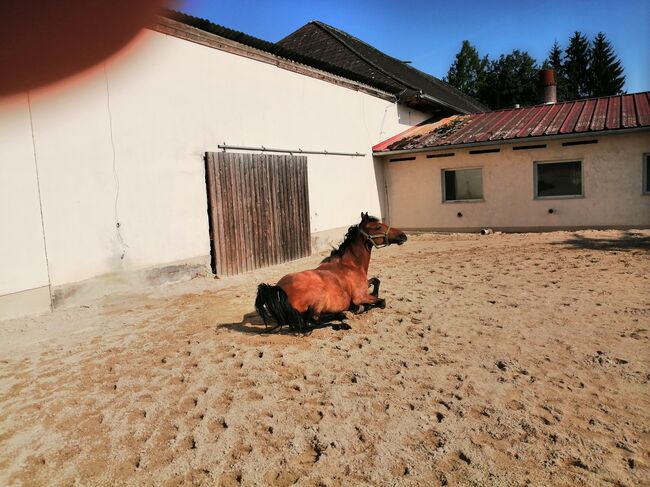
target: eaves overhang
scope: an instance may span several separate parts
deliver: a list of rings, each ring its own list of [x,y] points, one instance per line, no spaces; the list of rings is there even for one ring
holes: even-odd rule
[[[164,16],[159,16],[149,28],[160,33],[219,50],[261,62],[274,65],[279,68],[325,81],[389,101],[397,103],[397,96],[392,93],[353,79],[360,76],[352,74],[348,77],[340,68],[341,74],[334,74],[335,69],[325,70],[266,51],[261,48],[242,43]],[[266,41],[260,41],[260,46]],[[318,60],[313,62],[318,65]]]
[[[489,141],[470,143],[454,144],[426,147],[411,149],[402,149],[390,151],[373,151],[373,156],[378,157],[382,157],[396,155],[402,155],[415,153],[445,151],[445,150],[466,148],[502,145],[514,145],[531,143],[543,141],[569,139],[579,139],[599,137],[604,136],[619,135],[639,132],[650,131],[650,126],[624,129],[589,132],[576,133],[529,137],[514,139],[508,139],[496,141]]]

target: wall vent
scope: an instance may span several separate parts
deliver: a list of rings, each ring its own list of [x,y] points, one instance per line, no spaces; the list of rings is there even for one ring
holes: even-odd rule
[[[417,159],[413,156],[411,157],[407,157],[393,158],[389,159],[389,162],[394,162],[409,161]]]
[[[592,139],[594,140],[575,141],[567,142],[563,142],[562,145],[563,147],[570,146],[581,145],[594,144],[598,143],[598,139]]]
[[[425,157],[427,158],[439,158],[450,157],[455,156],[455,153],[443,153],[439,154],[430,154]]]
[[[511,148],[515,151],[520,150],[525,150],[538,149],[545,148],[548,146],[545,144],[537,144],[539,145],[535,145],[517,146]]]

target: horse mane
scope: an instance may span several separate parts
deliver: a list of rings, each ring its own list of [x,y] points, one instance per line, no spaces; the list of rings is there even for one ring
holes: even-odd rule
[[[329,256],[322,260],[321,263],[329,262],[336,258],[341,258],[348,249],[352,243],[358,236],[360,234],[360,230],[359,225],[354,225],[349,227],[343,241],[339,246],[339,247],[332,250]],[[373,216],[369,216],[367,219],[368,222],[376,222],[380,220]]]

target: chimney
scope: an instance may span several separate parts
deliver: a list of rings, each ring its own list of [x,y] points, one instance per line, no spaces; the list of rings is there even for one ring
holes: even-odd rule
[[[539,73],[539,84],[541,103],[546,104],[555,104],[557,101],[556,87],[556,83],[554,77],[554,69],[542,69]]]

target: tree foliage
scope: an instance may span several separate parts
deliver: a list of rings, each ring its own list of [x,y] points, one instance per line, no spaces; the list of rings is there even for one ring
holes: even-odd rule
[[[478,51],[469,41],[465,40],[447,74],[446,81],[466,94],[475,98],[492,109],[507,108],[519,104],[523,106],[533,105],[539,103],[538,71],[540,67],[535,59],[526,52],[515,49],[508,55],[500,55],[498,59],[490,60],[487,56],[481,57]],[[624,70],[616,55],[613,47],[602,32],[598,34],[591,43],[585,34],[577,31],[570,38],[565,51],[556,40],[542,66],[555,70],[558,101],[566,101],[588,97],[613,95],[622,93],[625,80]]]
[[[588,38],[577,30],[569,40],[569,44],[565,52],[566,56],[564,64],[564,70],[566,78],[567,92],[568,99],[572,100],[589,97],[590,75],[589,70],[591,59],[591,48]]]
[[[447,74],[446,81],[466,94],[473,97],[477,97],[480,82],[480,78],[484,72],[488,62],[487,58],[481,59],[475,47],[471,45],[468,40],[464,40],[462,44],[461,49],[456,56],[454,61]]]
[[[538,74],[539,68],[535,60],[525,51],[514,50],[509,55],[501,55],[499,59],[490,62],[478,91],[479,100],[494,109],[510,108],[516,105],[526,106],[535,104],[538,100]]]
[[[548,57],[543,64],[543,68],[549,68],[554,70],[555,75],[557,99],[559,101],[564,101],[568,100],[566,75],[564,67],[564,54],[562,49],[556,39],[549,53]]]
[[[610,43],[602,32],[599,32],[593,41],[591,67],[589,81],[589,88],[590,96],[605,96],[622,93],[625,79],[620,61],[618,60]]]

